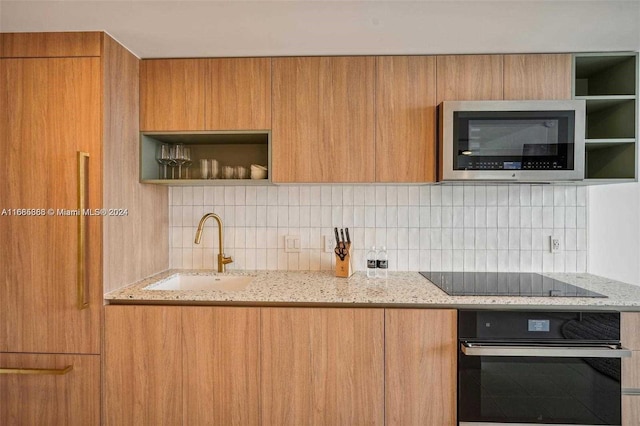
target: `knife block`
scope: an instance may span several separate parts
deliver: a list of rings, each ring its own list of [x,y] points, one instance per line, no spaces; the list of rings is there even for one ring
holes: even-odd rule
[[[336,256],[335,273],[336,277],[340,277],[347,278],[351,277],[355,271],[354,270],[352,265],[351,254],[351,244],[347,244],[347,254],[342,261],[336,253],[335,258]]]

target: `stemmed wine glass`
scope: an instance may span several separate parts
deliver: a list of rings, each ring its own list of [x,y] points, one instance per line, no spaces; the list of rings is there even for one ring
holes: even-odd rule
[[[185,162],[184,145],[180,144],[176,144],[175,147],[175,155],[174,160],[178,167],[178,179],[182,179],[182,166]]]
[[[171,161],[170,155],[171,147],[167,144],[162,144],[158,146],[157,153],[157,161],[160,163],[162,171],[161,173],[163,179],[167,179],[167,165],[169,165]]]
[[[177,157],[177,150],[175,145],[171,145],[170,148],[170,152],[169,156],[170,160],[168,164],[171,169],[171,179],[175,179],[175,168],[178,164]]]
[[[186,170],[185,171],[185,179],[189,179],[189,168],[193,163],[191,155],[191,148],[185,146],[184,151],[184,165]]]

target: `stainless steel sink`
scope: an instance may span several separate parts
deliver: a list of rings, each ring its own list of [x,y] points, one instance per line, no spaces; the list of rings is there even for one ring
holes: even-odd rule
[[[244,290],[253,279],[255,277],[249,276],[204,275],[185,275],[177,274],[168,279],[148,286],[143,289],[148,290],[176,291],[203,290],[236,291]]]

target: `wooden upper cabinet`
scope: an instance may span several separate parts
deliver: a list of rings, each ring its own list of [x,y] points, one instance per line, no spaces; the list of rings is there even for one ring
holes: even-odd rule
[[[269,425],[384,425],[384,381],[383,377],[384,361],[384,313],[383,309],[313,308],[262,308],[261,398],[262,424]]]
[[[457,338],[457,310],[405,309],[385,309],[385,425],[427,425],[456,426]]]
[[[571,99],[571,67],[571,54],[529,54],[525,55],[504,55],[504,100],[549,99]]]
[[[446,55],[437,57],[437,105],[446,100],[503,100],[503,55]]]
[[[185,59],[145,60],[141,62],[140,85],[141,131],[189,131],[212,130],[262,130],[271,128],[271,70],[269,58],[228,58],[226,59]]]
[[[436,58],[427,56],[383,56],[376,58],[377,63],[375,92],[376,102],[376,139],[375,144],[376,182],[434,182],[436,177],[435,163],[436,77]]]
[[[213,59],[209,60],[210,73],[207,79],[207,90],[205,98],[205,126],[207,130],[262,130],[271,128],[271,58],[231,58],[229,59]]]
[[[140,68],[140,131],[176,131],[205,130],[205,104],[206,78],[208,66],[208,60],[200,59],[169,59],[165,60],[142,60]]]
[[[296,182],[374,182],[374,93],[375,57],[298,57],[273,59],[273,79],[272,180],[279,183]]]

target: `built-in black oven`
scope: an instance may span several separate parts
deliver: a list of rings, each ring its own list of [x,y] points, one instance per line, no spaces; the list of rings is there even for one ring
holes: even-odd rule
[[[458,326],[459,347],[458,358],[458,413],[459,425],[496,425],[505,424],[532,425],[547,424],[580,425],[621,425],[621,358],[630,356],[631,352],[620,346],[620,313],[604,312],[561,312],[460,310]]]

